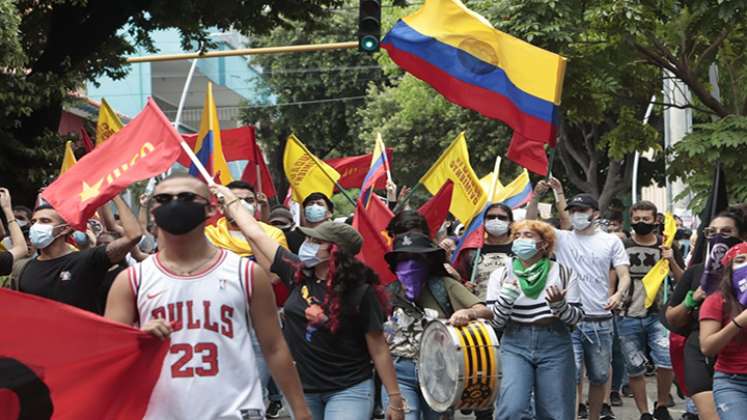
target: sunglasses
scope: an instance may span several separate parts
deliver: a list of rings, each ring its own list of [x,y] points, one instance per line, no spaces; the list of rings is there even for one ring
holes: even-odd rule
[[[198,198],[209,202],[209,200],[195,193],[189,192],[183,192],[175,194],[160,193],[153,196],[152,199],[155,202],[162,205],[170,202],[175,199],[181,202],[194,202]]]
[[[487,220],[492,220],[497,219],[503,221],[509,221],[509,217],[505,215],[491,215],[489,214],[485,216],[486,221]]]

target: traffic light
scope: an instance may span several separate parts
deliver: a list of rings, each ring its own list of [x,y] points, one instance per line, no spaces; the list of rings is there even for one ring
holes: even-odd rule
[[[381,1],[377,0],[360,0],[359,11],[359,26],[358,33],[359,51],[363,52],[372,53],[379,50],[381,31]]]

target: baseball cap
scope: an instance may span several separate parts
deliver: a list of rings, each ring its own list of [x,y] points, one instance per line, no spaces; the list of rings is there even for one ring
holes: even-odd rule
[[[577,208],[586,209],[590,208],[596,210],[600,209],[597,201],[592,195],[585,193],[575,195],[567,204],[566,210],[569,210],[573,208]]]
[[[331,221],[327,221],[322,223],[314,228],[302,227],[298,229],[304,234],[309,237],[327,242],[334,243],[346,251],[354,255],[358,253],[362,247],[363,241],[362,237],[353,227],[343,223],[338,223]]]

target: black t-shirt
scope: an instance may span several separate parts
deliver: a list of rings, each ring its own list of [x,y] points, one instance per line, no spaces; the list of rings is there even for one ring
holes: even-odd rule
[[[290,230],[284,230],[285,235],[288,246],[288,248],[293,254],[297,254],[299,250],[301,245],[306,239],[305,235],[298,229],[294,229]]]
[[[97,313],[104,314],[109,291],[118,274],[129,267],[125,259],[119,263],[111,266],[105,275],[104,279],[98,287],[98,296]]]
[[[496,245],[491,245],[487,244],[483,245],[481,250],[481,254],[487,254],[496,253],[505,254],[509,256],[513,256],[512,247],[512,242],[506,244]]]
[[[12,254],[8,251],[2,251],[0,254],[0,276],[9,275],[12,271],[14,259]]]
[[[689,268],[685,271],[681,280],[676,284],[668,305],[672,307],[678,306],[684,301],[686,296],[689,291],[695,291],[700,285],[700,280],[704,270],[704,264],[698,264]],[[678,333],[687,332],[694,332],[697,334],[699,330],[699,310],[693,310],[690,315],[690,322],[686,329],[682,330]],[[677,332],[674,328],[672,331]]]
[[[21,274],[19,280],[19,289],[24,292],[71,305],[86,310],[98,313],[99,309],[98,301],[99,287],[106,277],[107,272],[112,265],[107,255],[105,246],[100,246],[83,251],[75,252],[50,260],[42,260],[34,259],[28,262]]]
[[[368,332],[382,331],[386,316],[372,287],[364,285],[352,290],[341,299],[345,304],[340,315],[340,326],[334,334],[324,326],[311,326],[305,316],[306,309],[310,306],[308,302],[323,304],[326,293],[325,283],[315,281],[310,270],[299,286],[294,281],[296,268],[299,263],[297,256],[279,246],[271,268],[289,288],[290,292],[284,307],[285,320],[283,329],[284,335],[296,364],[305,393],[335,392],[350,387],[372,377],[372,363],[365,337]]]

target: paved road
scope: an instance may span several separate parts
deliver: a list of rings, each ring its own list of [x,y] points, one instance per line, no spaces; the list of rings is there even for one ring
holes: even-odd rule
[[[616,419],[621,420],[638,420],[640,416],[638,411],[632,398],[623,398],[623,407],[613,407],[613,411],[616,415]],[[673,408],[670,408],[670,413],[675,420],[679,419],[684,412],[685,408],[684,400],[679,399],[675,394],[674,398],[677,405]],[[656,397],[656,386],[654,378],[647,378],[647,389],[649,396],[650,406],[653,410],[653,402]],[[465,415],[458,414],[455,420],[468,420],[475,418],[471,415],[465,416]],[[290,417],[280,417],[283,419],[290,419]],[[673,388],[673,396],[674,394],[674,386]],[[352,416],[351,420],[355,418]]]

